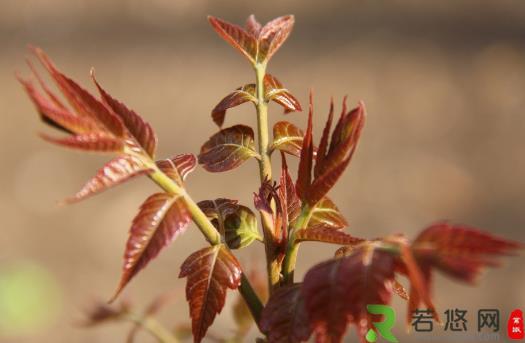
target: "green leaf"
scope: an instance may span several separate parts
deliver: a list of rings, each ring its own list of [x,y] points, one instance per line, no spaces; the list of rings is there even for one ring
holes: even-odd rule
[[[254,137],[254,132],[250,127],[243,125],[236,125],[222,130],[215,134],[201,147],[201,151],[198,157],[199,163],[207,170],[211,172],[224,172],[235,168],[239,166],[248,159],[252,157],[260,158],[255,150]]]
[[[262,238],[258,231],[256,217],[252,211],[247,207],[239,205],[236,211],[228,215],[227,216],[224,222],[225,234],[225,241],[229,248],[234,249],[243,248],[251,244],[255,240],[262,240]]]

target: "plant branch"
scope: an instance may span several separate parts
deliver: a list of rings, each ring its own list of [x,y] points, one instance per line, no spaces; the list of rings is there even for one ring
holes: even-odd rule
[[[183,197],[193,220],[205,237],[208,242],[213,245],[221,244],[222,239],[220,234],[207,217],[191,197],[187,194],[185,190],[158,168],[155,161],[141,153],[139,157],[152,172],[148,176],[165,191],[170,194],[176,194]],[[261,302],[247,278],[243,274],[239,291],[243,297],[257,324],[263,307]]]
[[[268,119],[268,105],[265,99],[264,92],[264,78],[266,71],[266,63],[256,63],[254,66],[256,77],[256,92],[257,100],[256,104],[257,116],[258,146],[259,154],[261,158],[259,162],[260,179],[261,183],[272,178],[271,155],[269,148]],[[274,240],[273,224],[269,222],[269,218],[261,214],[261,220],[263,229],[267,269],[270,295],[280,281],[280,266],[276,254]]]
[[[147,331],[153,336],[154,336],[159,343],[179,343],[179,340],[168,330],[160,323],[154,318],[150,317],[144,317],[137,315],[133,313],[127,313],[124,318],[129,321],[130,321],[139,325]]]
[[[302,209],[300,215],[296,221],[294,226],[290,234],[286,252],[283,264],[283,277],[285,284],[292,284],[294,281],[294,276],[295,266],[297,261],[297,257],[299,249],[299,243],[295,243],[295,236],[297,232],[307,227],[309,221],[311,217],[313,208],[310,208],[307,204],[303,204]]]

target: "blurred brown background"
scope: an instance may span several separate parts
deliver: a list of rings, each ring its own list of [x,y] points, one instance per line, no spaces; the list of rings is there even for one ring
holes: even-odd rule
[[[66,73],[88,86],[90,66],[95,66],[99,80],[110,92],[143,115],[156,128],[160,141],[160,158],[183,152],[198,152],[201,144],[217,129],[210,119],[210,110],[227,92],[254,79],[249,65],[210,29],[205,15],[212,14],[240,24],[252,12],[262,21],[293,12],[296,16],[296,28],[287,43],[275,56],[269,68],[305,104],[309,87],[315,88],[317,140],[327,111],[330,94],[338,101],[347,93],[352,104],[364,99],[369,113],[366,129],[353,163],[331,196],[352,224],[348,231],[360,237],[374,237],[401,231],[412,237],[428,224],[441,219],[467,223],[525,243],[525,178],[525,115],[525,2],[520,0],[472,1],[361,0],[357,1],[230,1],[178,0],[127,1],[79,0],[16,1],[0,0],[0,140],[0,214],[2,221],[0,240],[0,342],[122,342],[128,326],[108,326],[87,330],[76,327],[84,308],[95,298],[108,299],[117,284],[129,223],[143,199],[157,188],[144,178],[74,206],[60,209],[55,202],[75,192],[107,158],[68,152],[40,141],[35,134],[43,127],[13,74],[16,70],[28,74],[24,61],[27,42],[43,47]],[[525,306],[524,255],[508,260],[503,270],[490,270],[475,289],[438,277],[435,300],[441,311],[451,308],[468,308],[469,333],[476,334],[478,308],[500,308],[503,338],[509,310]],[[187,319],[188,311],[183,294],[183,282],[177,279],[180,262],[193,251],[206,244],[194,226],[132,282],[123,295],[140,307],[149,302],[157,293],[180,288],[180,298],[163,312],[162,320],[169,326]],[[256,163],[251,161],[230,173],[211,174],[199,169],[188,179],[189,190],[196,200],[229,196],[249,205],[258,180]],[[299,276],[314,263],[329,257],[336,247],[304,244],[300,255]],[[252,108],[246,104],[228,113],[226,125],[241,123],[256,125]],[[211,329],[215,334],[233,331],[230,306],[237,295],[230,292],[226,309]],[[256,244],[238,254],[244,265],[263,268],[263,248]],[[431,335],[404,336],[404,304],[397,299],[398,321],[396,333],[402,342],[423,341]],[[305,112],[286,117],[304,128]],[[271,122],[284,119],[280,108],[272,107]],[[140,335],[139,342],[152,342],[146,334]]]

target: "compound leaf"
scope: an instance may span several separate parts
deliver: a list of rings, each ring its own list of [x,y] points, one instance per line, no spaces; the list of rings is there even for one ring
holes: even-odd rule
[[[125,252],[122,277],[117,290],[113,298],[114,300],[131,279],[162,251],[166,247],[182,233],[185,231],[191,219],[190,214],[182,197],[165,193],[156,193],[149,197],[141,206],[139,212],[134,219],[130,230]]]
[[[225,302],[226,294],[227,289],[236,289],[240,286],[242,270],[238,261],[224,245],[216,245],[199,250],[187,258],[182,265],[179,277],[187,277],[186,291],[186,295],[190,308],[190,314],[192,321],[192,330],[194,338],[194,342],[201,342],[207,330],[214,320],[217,314],[221,312]]]

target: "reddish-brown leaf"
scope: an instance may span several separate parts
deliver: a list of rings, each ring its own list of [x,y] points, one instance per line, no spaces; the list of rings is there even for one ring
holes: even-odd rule
[[[248,17],[248,18],[245,24],[245,27],[246,31],[255,37],[258,37],[260,32],[262,28],[262,25],[258,22],[253,14]]]
[[[267,335],[269,343],[294,343],[307,341],[311,334],[311,330],[301,291],[301,284],[294,284],[296,285],[284,286],[279,288],[273,293],[264,309],[262,313],[260,327]]]
[[[260,213],[263,218],[262,220],[271,225],[269,229],[276,244],[281,243],[284,238],[283,221],[283,207],[276,182],[271,182],[266,178],[261,185],[258,193],[254,193],[254,206]],[[275,201],[275,211],[272,206],[272,201]]]
[[[290,34],[294,24],[294,15],[288,15],[274,19],[266,24],[260,31],[258,38],[259,42],[259,52],[258,61],[269,61],[273,55],[280,47],[283,44]]]
[[[201,151],[198,157],[199,162],[207,170],[211,172],[222,172],[230,170],[240,166],[243,162],[252,157],[258,157],[254,143],[254,132],[250,127],[243,125],[236,125],[229,128],[224,129],[215,134],[201,147]]]
[[[222,245],[217,245],[202,249],[194,253],[187,258],[182,265],[179,277],[187,277],[186,291],[186,295],[190,308],[190,315],[192,319],[192,330],[194,338],[194,342],[201,342],[208,328],[213,322],[217,314],[221,312],[225,302],[227,288],[232,289],[236,289],[240,286],[242,270],[239,263],[229,250]]]
[[[481,270],[485,267],[498,266],[497,257],[510,254],[523,247],[518,243],[509,241],[473,228],[462,226],[454,226],[447,223],[437,223],[424,230],[414,241],[412,245],[412,251],[419,265],[423,267],[428,266],[436,268],[450,276],[472,284]]]
[[[341,342],[349,322],[357,325],[360,335],[364,336],[371,322],[366,306],[370,304],[386,304],[390,303],[392,292],[392,284],[394,280],[394,256],[388,252],[378,248],[372,243],[358,245],[349,256],[338,258],[324,262],[310,269],[304,278],[303,289],[303,294],[307,311],[318,342]]]
[[[314,169],[314,176],[317,177],[320,175],[320,167],[323,166],[326,155],[327,150],[330,136],[330,132],[332,124],[334,111],[334,107],[333,98],[331,98],[330,105],[329,115],[324,128],[319,146],[316,162]]]
[[[356,245],[365,242],[366,240],[352,236],[340,230],[336,229],[332,227],[318,227],[311,229],[303,229],[296,232],[295,237],[295,242],[311,241],[315,241],[343,245]]]
[[[332,200],[326,196],[318,202],[312,211],[311,217],[308,223],[308,229],[313,229],[319,227],[331,227],[335,229],[340,229],[348,226],[348,223]]]
[[[102,88],[95,78],[93,70],[92,70],[91,75],[93,80],[99,91],[103,101],[109,107],[120,117],[126,128],[131,135],[143,149],[147,152],[149,156],[154,157],[157,145],[157,137],[152,127],[139,115],[134,111],[130,109],[123,103],[115,99]]]
[[[304,200],[311,185],[313,158],[313,150],[312,123],[313,109],[312,96],[312,92],[310,92],[309,103],[309,108],[308,123],[307,130],[304,136],[301,152],[298,170],[298,176],[296,184],[296,190],[299,197]]]
[[[18,76],[18,80],[22,83],[27,93],[33,102],[39,113],[43,121],[50,125],[67,132],[79,134],[91,132],[100,130],[97,125],[91,118],[80,117],[72,113],[66,109],[57,105],[52,101],[41,94],[37,91],[32,82],[25,80]]]
[[[130,230],[125,252],[124,257],[123,273],[118,287],[112,299],[114,300],[131,279],[162,251],[166,247],[182,233],[186,230],[191,218],[190,214],[182,197],[172,195],[165,193],[156,193],[149,197],[141,206],[138,214],[134,219]]]
[[[91,327],[102,324],[119,320],[130,313],[130,304],[127,302],[122,302],[117,306],[112,306],[108,305],[106,301],[95,300],[85,312],[86,318],[81,323],[82,326]]]
[[[156,162],[158,168],[163,172],[169,177],[180,185],[182,185],[186,177],[196,168],[197,162],[195,155],[191,154],[180,154],[170,159],[160,160]]]
[[[208,19],[213,28],[219,35],[222,38],[240,52],[247,57],[249,61],[253,64],[255,63],[257,56],[257,39],[251,34],[244,29],[234,24],[229,23],[221,19],[212,16],[208,16]]]
[[[114,137],[115,136],[102,132],[95,132],[70,136],[59,138],[50,136],[44,133],[40,134],[41,138],[49,142],[69,148],[86,151],[107,152],[119,152],[123,150],[124,146],[123,141]]]
[[[314,179],[309,188],[305,196],[306,200],[310,206],[315,206],[328,192],[335,184],[351,161],[351,155],[344,160],[333,168],[327,171],[318,177]]]
[[[54,80],[61,91],[75,111],[77,115],[90,118],[99,124],[100,128],[104,129],[106,132],[111,133],[118,137],[124,136],[124,125],[121,119],[101,102],[74,81],[60,72],[54,65],[45,53],[40,48],[33,48],[34,52]]]
[[[98,171],[96,175],[83,186],[81,190],[72,197],[66,199],[66,202],[70,203],[79,201],[126,181],[133,177],[149,173],[151,170],[146,167],[138,158],[130,155],[123,155],[115,158],[107,163]]]
[[[292,179],[289,173],[285,155],[281,152],[282,165],[281,170],[280,182],[279,187],[279,195],[282,208],[283,225],[283,236],[286,237],[288,225],[292,222],[299,216],[301,208],[301,203],[296,193],[295,187]]]
[[[236,200],[221,198],[213,200],[204,200],[199,202],[198,205],[208,218],[223,236],[225,231],[224,223],[228,215],[235,213],[239,209],[238,201]]]
[[[273,128],[273,134],[274,140],[272,144],[271,149],[273,150],[277,149],[290,154],[296,156],[300,157],[303,144],[304,133],[298,127],[291,123],[286,121],[280,121],[275,124]]]
[[[265,96],[266,101],[273,101],[279,104],[284,108],[286,113],[297,111],[303,111],[299,102],[288,90],[284,88],[283,84],[275,77],[267,73],[264,78],[264,82]]]
[[[228,95],[219,102],[212,111],[211,113],[213,121],[220,127],[223,125],[227,109],[235,107],[246,102],[251,101],[254,103],[258,102],[255,96],[255,84],[247,84],[246,86],[240,87],[233,92]]]

